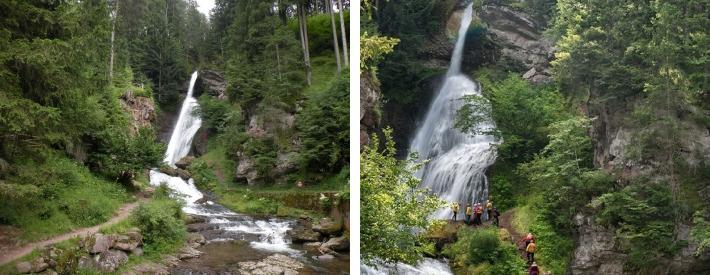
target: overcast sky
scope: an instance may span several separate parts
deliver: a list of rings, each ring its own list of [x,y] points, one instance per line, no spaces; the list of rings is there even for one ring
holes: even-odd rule
[[[213,8],[215,4],[215,0],[196,0],[196,1],[198,5],[198,10],[202,13],[208,17],[209,17],[209,13],[212,8]]]

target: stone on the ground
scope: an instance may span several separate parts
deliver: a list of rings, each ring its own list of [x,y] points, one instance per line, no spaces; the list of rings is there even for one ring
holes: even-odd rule
[[[128,261],[128,257],[126,253],[120,250],[111,250],[100,253],[96,259],[96,264],[99,270],[106,272],[113,272],[121,265]]]
[[[86,255],[82,256],[81,256],[78,261],[78,268],[83,269],[87,269],[95,267],[95,263],[93,259],[90,257]]]
[[[139,240],[135,240],[132,238],[126,235],[118,235],[115,240],[114,247],[114,248],[128,252],[138,247],[140,243],[139,244]]]
[[[17,272],[21,274],[30,273],[32,270],[32,265],[30,262],[26,261],[23,261],[16,264],[16,266]]]
[[[169,166],[163,166],[159,168],[159,170],[160,172],[174,177],[178,176],[178,172],[176,168],[173,168]]]
[[[305,265],[285,255],[278,254],[274,254],[260,261],[250,261],[238,263],[240,274],[250,275],[254,274],[265,275],[294,275],[298,274],[298,270],[302,269]]]
[[[188,232],[197,232],[210,230],[214,230],[219,228],[220,227],[216,224],[202,223],[199,223],[195,224],[189,224],[186,226]]]
[[[319,223],[313,226],[313,231],[319,232],[326,235],[335,235],[341,231],[343,226],[343,224],[341,220],[336,220],[329,218],[322,218],[319,222]]]
[[[150,263],[144,263],[136,266],[132,268],[132,274],[143,274],[164,275],[169,274],[167,267],[163,265],[158,264],[148,262]]]
[[[349,246],[349,240],[344,236],[340,236],[342,237],[335,237],[330,239],[326,242],[321,245],[321,249],[341,252],[339,251],[344,251],[348,250]]]
[[[294,243],[315,242],[320,240],[321,234],[306,227],[300,227],[289,231],[288,234],[292,241]]]
[[[43,271],[50,267],[48,263],[46,263],[46,259],[43,257],[38,257],[33,261],[32,268],[32,272],[34,273],[38,273]]]
[[[195,258],[200,256],[204,253],[200,251],[193,248],[189,246],[183,248],[178,252],[177,257],[181,260],[192,258]]]
[[[136,248],[130,251],[132,255],[138,256],[142,256],[143,254],[143,249],[139,247],[137,248]]]
[[[174,164],[176,166],[181,169],[187,169],[188,166],[193,162],[195,158],[191,156],[188,156],[184,157]]]
[[[102,253],[107,251],[111,248],[113,244],[110,236],[108,236],[98,233],[92,236],[87,240],[86,244],[86,248],[89,253],[94,254]]]
[[[179,262],[180,261],[176,256],[172,255],[166,255],[162,257],[162,261],[165,265],[170,266],[176,266]]]
[[[205,237],[202,235],[198,233],[189,233],[187,237],[187,240],[188,244],[197,244],[197,246],[202,245],[206,243]]]

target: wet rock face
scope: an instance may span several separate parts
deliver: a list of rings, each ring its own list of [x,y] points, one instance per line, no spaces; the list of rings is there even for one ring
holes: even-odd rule
[[[381,95],[380,88],[375,82],[373,77],[367,72],[361,74],[360,83],[361,83],[360,94],[360,145],[363,146],[369,144],[369,136],[379,124],[380,116],[378,108]]]
[[[291,239],[293,243],[315,242],[319,241],[321,237],[320,233],[313,230],[311,224],[306,220],[302,219],[295,225],[293,229],[288,232],[288,235]]]
[[[305,265],[285,255],[278,254],[274,254],[260,261],[253,261],[241,262],[238,264],[240,274],[251,275],[249,274],[279,275],[283,274],[285,275],[298,274],[298,270],[302,269]]]

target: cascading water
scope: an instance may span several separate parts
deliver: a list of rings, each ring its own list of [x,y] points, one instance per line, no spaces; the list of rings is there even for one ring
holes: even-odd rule
[[[461,97],[472,94],[481,95],[478,85],[460,72],[466,34],[473,17],[472,4],[469,4],[464,10],[458,35],[445,82],[431,105],[424,122],[417,132],[410,147],[410,152],[418,152],[420,160],[430,159],[428,163],[415,174],[422,179],[420,187],[427,188],[448,202],[470,203],[479,202],[487,196],[487,180],[485,174],[485,169],[494,162],[496,155],[490,144],[494,141],[493,137],[485,135],[472,136],[461,132],[454,127],[457,111],[463,104]],[[435,274],[453,274],[447,262],[429,258],[425,258],[415,266],[399,263],[392,265],[377,265],[376,268],[361,264],[361,273],[369,275],[384,274],[401,274],[412,275]],[[434,212],[434,218],[444,219],[451,217],[451,211],[447,207]],[[490,129],[494,126],[490,123],[481,127]]]
[[[472,135],[463,133],[454,126],[457,112],[464,103],[461,98],[466,95],[481,95],[480,87],[460,71],[466,34],[472,19],[472,7],[470,3],[464,11],[449,69],[444,83],[430,107],[423,124],[416,133],[410,148],[410,152],[418,152],[420,160],[430,160],[416,175],[421,178],[420,188],[426,188],[448,202],[459,202],[462,206],[458,217],[463,217],[464,205],[479,202],[484,203],[488,195],[488,182],[484,172],[495,161],[496,153],[491,144],[496,140],[490,135]],[[435,212],[433,216],[440,219],[450,218],[452,214],[450,209],[446,207]],[[484,130],[494,128],[492,121],[480,127]]]
[[[249,241],[251,246],[258,249],[283,252],[300,255],[300,251],[290,248],[290,241],[286,236],[286,232],[291,229],[292,221],[277,219],[262,220],[235,213],[211,201],[200,203],[196,202],[203,198],[203,193],[198,190],[192,178],[186,181],[179,177],[174,177],[153,169],[150,173],[150,184],[156,186],[164,184],[172,190],[186,203],[182,210],[186,213],[205,217],[209,223],[222,232],[213,238],[206,238],[210,241],[242,240]],[[194,110],[199,107],[197,100],[193,96],[193,90],[199,73],[195,71],[191,76],[190,85],[175,127],[171,136],[164,161],[168,165],[174,168],[176,162],[188,155],[194,135],[201,126],[201,118],[194,115]]]

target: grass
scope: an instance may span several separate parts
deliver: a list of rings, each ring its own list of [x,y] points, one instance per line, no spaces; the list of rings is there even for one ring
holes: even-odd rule
[[[306,87],[304,91],[304,96],[309,96],[318,93],[326,92],[337,75],[337,67],[334,56],[331,52],[319,56],[315,56],[311,58],[312,76],[311,86]]]
[[[116,210],[125,203],[135,200],[124,187],[119,184],[95,176],[85,167],[65,157],[53,157],[43,163],[34,163],[30,161],[22,165],[17,166],[17,174],[7,178],[7,182],[21,184],[32,183],[40,190],[35,195],[14,200],[9,199],[0,202],[0,219],[5,223],[18,227],[22,232],[19,240],[24,243],[46,238],[73,230],[77,228],[92,226],[104,222],[112,217]]]

